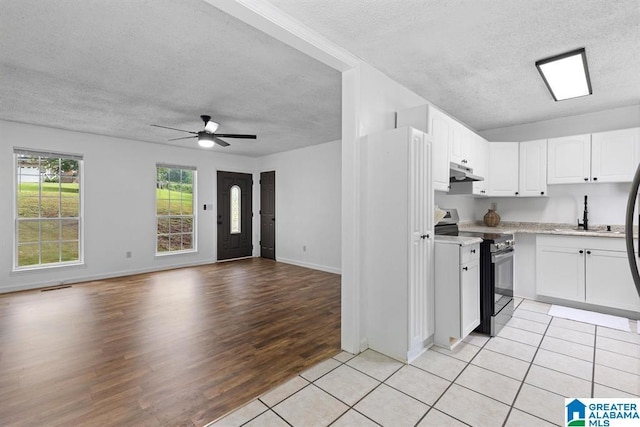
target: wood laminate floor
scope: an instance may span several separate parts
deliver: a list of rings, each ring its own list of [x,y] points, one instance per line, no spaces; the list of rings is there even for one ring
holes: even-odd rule
[[[256,397],[293,376],[340,351],[340,276],[258,258],[76,284],[69,288],[45,292],[31,291],[0,295],[0,425],[5,426],[128,426],[132,425],[163,426],[201,426]]]

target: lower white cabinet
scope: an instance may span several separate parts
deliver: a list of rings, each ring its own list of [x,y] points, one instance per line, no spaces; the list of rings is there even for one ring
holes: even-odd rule
[[[452,348],[480,324],[480,304],[479,243],[463,246],[458,243],[435,241],[435,326],[434,343],[445,348]]]
[[[607,237],[583,237],[540,235],[537,237],[536,258],[536,279],[538,295],[563,299],[636,312],[640,310],[640,298],[637,294],[628,265],[624,239]]]

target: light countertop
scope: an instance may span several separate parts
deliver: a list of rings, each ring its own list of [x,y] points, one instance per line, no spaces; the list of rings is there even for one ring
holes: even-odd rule
[[[451,236],[445,235],[435,235],[435,242],[439,243],[448,244],[455,244],[461,246],[467,246],[480,243],[483,241],[481,238],[477,237]]]
[[[515,233],[532,234],[544,234],[574,236],[603,237],[620,238],[625,238],[624,226],[618,225],[611,225],[611,231],[606,231],[606,225],[594,225],[587,231],[577,228],[574,224],[558,223],[543,223],[521,222],[501,222],[498,227],[489,227],[481,222],[469,222],[465,223],[460,223],[459,227],[461,231],[469,231],[491,233],[506,233],[511,234]],[[637,237],[637,230],[633,233]]]

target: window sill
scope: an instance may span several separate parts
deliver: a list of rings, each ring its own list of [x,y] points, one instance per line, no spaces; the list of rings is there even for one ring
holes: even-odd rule
[[[45,272],[58,269],[62,270],[67,269],[82,268],[86,268],[86,264],[82,261],[77,262],[69,263],[62,263],[47,265],[43,265],[24,267],[15,267],[11,270],[11,274],[17,274],[39,272]]]
[[[193,254],[198,252],[196,248],[192,250],[173,251],[167,252],[157,253],[155,254],[155,258],[162,258],[175,255],[180,255]]]

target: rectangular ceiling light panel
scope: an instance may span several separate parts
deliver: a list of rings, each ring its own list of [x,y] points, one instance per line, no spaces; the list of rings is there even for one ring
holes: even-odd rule
[[[587,65],[585,49],[583,48],[569,52],[549,58],[537,61],[536,66],[555,101],[564,100],[588,95],[592,94],[592,90]]]

